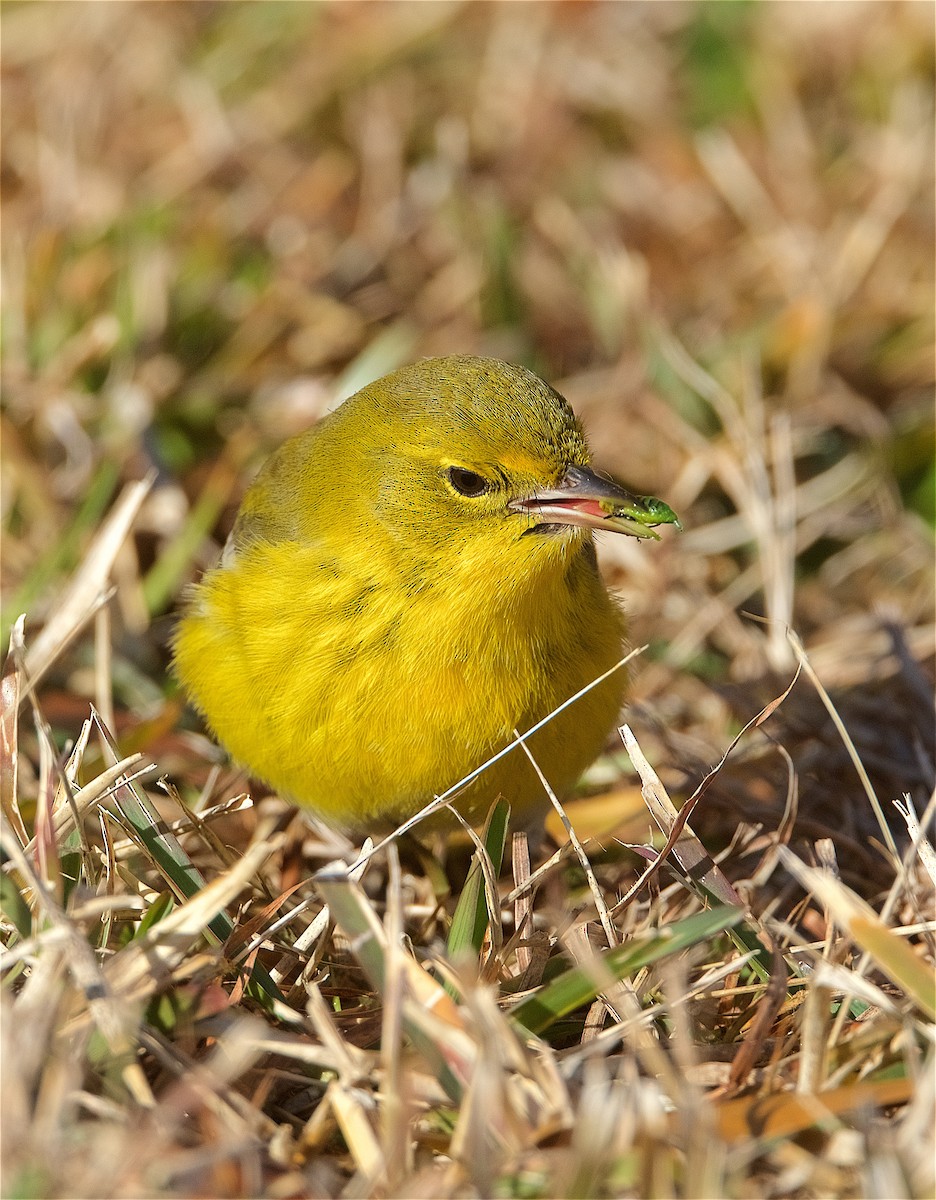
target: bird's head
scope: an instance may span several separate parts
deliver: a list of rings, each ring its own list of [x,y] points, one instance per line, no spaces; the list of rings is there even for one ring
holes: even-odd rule
[[[653,526],[677,521],[671,509],[653,497],[639,498],[594,473],[580,424],[565,399],[538,377],[521,367],[478,357],[455,356],[418,361],[364,387],[310,432],[286,444],[261,473],[242,510],[242,534],[266,537],[271,513],[298,512],[298,527],[280,534],[319,542],[334,537],[347,544],[349,532],[358,548],[378,553],[378,543],[389,544],[400,566],[442,571],[456,561],[504,578],[522,561],[527,576],[569,559],[570,551],[587,545],[594,528],[654,539]]]
[[[417,545],[469,549],[482,544],[492,565],[502,556],[565,557],[569,549],[590,539],[590,530],[602,529],[655,539],[652,526],[677,522],[672,509],[653,497],[638,498],[591,470],[589,451],[579,422],[563,396],[525,368],[475,356],[456,356],[418,361],[363,389],[336,412],[345,436],[354,439],[371,465],[362,472],[376,482],[372,511],[391,533]]]

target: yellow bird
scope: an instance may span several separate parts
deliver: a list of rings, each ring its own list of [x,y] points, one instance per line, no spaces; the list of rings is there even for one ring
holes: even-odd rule
[[[365,387],[310,430],[286,442],[268,461],[247,493],[219,564],[195,588],[174,640],[175,669],[189,696],[234,758],[288,798],[348,830],[376,829],[407,818],[480,765],[621,659],[624,617],[598,574],[592,529],[655,537],[651,526],[677,522],[672,510],[656,498],[638,498],[593,473],[582,428],[564,398],[528,370],[494,360],[461,356],[419,361]],[[625,680],[620,670],[565,710],[528,741],[532,752],[555,792],[565,794],[599,751],[619,711]],[[515,825],[531,824],[549,802],[524,752],[518,747],[481,774],[455,801],[461,812],[478,821],[500,794],[510,802]]]

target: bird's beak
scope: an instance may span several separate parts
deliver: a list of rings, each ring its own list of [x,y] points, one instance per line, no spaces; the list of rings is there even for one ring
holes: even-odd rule
[[[574,465],[569,467],[556,487],[541,489],[526,497],[510,501],[509,506],[513,511],[533,515],[537,525],[567,524],[587,528],[624,533],[639,538],[659,539],[652,527],[665,524],[680,525],[675,513],[662,501],[654,497],[637,497],[612,482],[602,479],[588,469]]]

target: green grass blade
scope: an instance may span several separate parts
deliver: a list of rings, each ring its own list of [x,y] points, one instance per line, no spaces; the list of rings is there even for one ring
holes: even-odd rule
[[[453,916],[447,944],[449,956],[454,960],[469,954],[476,956],[480,953],[490,920],[484,867],[481,858],[482,850],[477,850]],[[496,881],[501,868],[506,841],[510,806],[501,798],[491,809],[481,839],[493,873],[492,878]]]
[[[595,999],[601,989],[596,976],[603,975],[618,981],[674,953],[682,952],[738,924],[745,917],[742,911],[731,906],[724,906],[696,914],[672,925],[663,926],[651,936],[634,940],[596,957],[594,971],[579,966],[566,972],[515,1007],[511,1013],[515,1022],[531,1033],[540,1034],[562,1017]]]

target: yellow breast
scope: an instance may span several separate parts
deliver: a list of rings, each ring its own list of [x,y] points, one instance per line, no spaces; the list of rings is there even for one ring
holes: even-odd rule
[[[346,828],[400,821],[464,777],[614,664],[621,654],[622,621],[585,550],[547,591],[510,586],[469,562],[449,580],[417,580],[410,590],[397,579],[384,586],[294,543],[258,547],[232,567],[209,573],[176,639],[176,669],[194,701],[235,758],[288,797]],[[532,751],[554,789],[563,795],[597,753],[617,714],[624,686],[623,671],[594,689],[531,740]],[[518,749],[486,771],[457,801],[470,819],[480,818],[497,795],[505,795],[518,822],[527,823],[549,802],[524,753]]]

